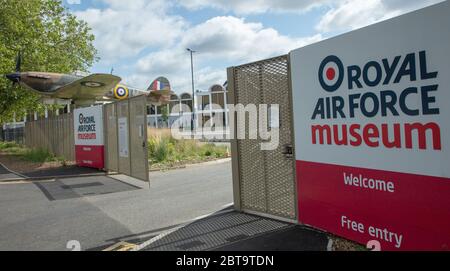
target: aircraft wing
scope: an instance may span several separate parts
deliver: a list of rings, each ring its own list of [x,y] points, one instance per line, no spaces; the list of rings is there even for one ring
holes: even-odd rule
[[[88,76],[80,79],[62,87],[56,90],[52,97],[57,98],[67,99],[71,99],[75,100],[80,99],[84,100],[87,99],[102,99],[105,94],[112,89],[121,81],[120,77],[108,74],[92,74]]]

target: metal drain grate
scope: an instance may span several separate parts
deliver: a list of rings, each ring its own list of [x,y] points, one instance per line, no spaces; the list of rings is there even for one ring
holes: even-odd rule
[[[211,249],[237,241],[243,240],[249,238],[262,234],[290,227],[293,225],[282,222],[240,213],[230,213],[206,218],[187,225],[161,238],[145,247],[143,250],[172,251],[198,251]]]

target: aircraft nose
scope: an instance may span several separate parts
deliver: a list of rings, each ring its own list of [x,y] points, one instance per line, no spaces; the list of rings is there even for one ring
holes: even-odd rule
[[[20,73],[10,73],[12,74],[8,74],[7,73],[6,78],[15,83],[18,83],[20,80]]]

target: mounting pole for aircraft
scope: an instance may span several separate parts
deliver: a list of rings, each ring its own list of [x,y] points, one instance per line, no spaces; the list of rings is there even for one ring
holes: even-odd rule
[[[195,93],[194,88],[195,90],[194,81],[194,76],[193,57],[193,53],[195,53],[198,51],[195,51],[189,48],[185,49],[189,52],[190,52],[191,64],[191,71],[192,89],[192,109],[191,128],[192,135],[194,131],[195,111]]]

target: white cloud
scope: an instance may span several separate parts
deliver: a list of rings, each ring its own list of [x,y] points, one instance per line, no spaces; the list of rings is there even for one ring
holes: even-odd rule
[[[213,8],[225,11],[231,11],[237,14],[258,14],[268,12],[280,13],[285,12],[304,12],[318,6],[332,2],[331,0],[178,0],[177,2],[181,5],[189,9]]]
[[[320,34],[305,38],[294,38],[282,35],[273,28],[266,28],[260,23],[247,22],[243,19],[230,16],[225,17],[215,17],[191,28],[186,31],[176,46],[151,53],[137,62],[137,72],[141,75],[160,75],[167,76],[172,82],[175,90],[180,91],[190,87],[190,59],[186,48],[191,48],[198,51],[195,55],[195,80],[199,89],[206,89],[214,83],[223,83],[226,79],[226,69],[228,65],[236,65],[288,53],[291,50],[322,39]]]
[[[443,0],[347,0],[345,1],[340,1],[321,18],[320,22],[316,25],[316,30],[323,32],[342,31],[354,29],[369,25],[395,16],[442,1]]]
[[[173,73],[175,69],[176,70],[180,69],[184,70],[190,67],[190,64],[187,64],[188,56],[182,49],[178,48],[171,48],[164,50],[153,52],[142,58],[137,62],[136,67],[139,73],[159,73],[162,75]]]
[[[95,44],[99,51],[102,60],[112,62],[118,59],[133,56],[141,52],[144,48],[166,46],[172,44],[175,40],[182,32],[186,28],[187,24],[182,17],[172,15],[168,16],[166,12],[171,5],[163,1],[139,0],[133,1],[131,5],[128,1],[114,0],[101,0],[109,6],[105,9],[89,9],[82,11],[75,12],[75,15],[87,22],[93,30],[96,37]]]
[[[252,61],[276,55],[285,54],[290,50],[321,39],[321,35],[305,38],[294,38],[282,35],[276,30],[272,28],[266,28],[260,23],[247,22],[243,19],[230,16],[225,17],[215,17],[205,22],[190,29],[182,39],[181,44],[185,47],[193,48],[199,51],[199,56],[213,60],[218,58],[231,61],[238,62]]]
[[[96,0],[104,2],[106,8],[92,8],[82,11],[74,12],[77,16],[88,22],[96,36],[95,44],[101,56],[102,65],[119,65],[127,74],[122,74],[125,83],[146,89],[153,79],[159,76],[167,76],[177,92],[190,91],[191,85],[190,60],[186,47],[199,51],[195,55],[195,75],[196,89],[206,89],[214,83],[223,83],[226,79],[226,67],[245,63],[287,53],[293,49],[321,40],[323,33],[353,29],[440,1],[436,0],[421,1],[417,0],[304,0],[300,1],[282,0],[249,0],[245,1],[233,0],[176,0],[172,1],[156,0],[135,0],[131,2],[120,0]],[[252,22],[233,16],[217,16],[193,26],[182,17],[171,12],[176,5],[181,5],[189,9],[214,8],[223,11],[231,11],[237,14],[304,12],[318,6],[328,6],[329,10],[321,19],[316,28],[317,34],[307,37],[296,37],[284,35],[273,28],[265,27],[261,22]],[[136,62],[127,61],[146,51],[151,52]]]

